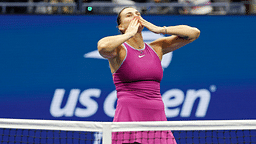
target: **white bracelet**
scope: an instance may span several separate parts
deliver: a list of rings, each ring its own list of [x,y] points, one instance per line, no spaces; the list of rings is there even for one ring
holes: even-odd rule
[[[167,31],[166,26],[162,26],[165,28],[165,34],[167,34]]]

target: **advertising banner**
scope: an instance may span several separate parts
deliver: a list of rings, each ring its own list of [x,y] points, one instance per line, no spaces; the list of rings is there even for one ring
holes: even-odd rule
[[[70,16],[24,15],[20,16],[0,15],[0,99],[0,118],[42,119],[94,121],[113,121],[116,104],[116,93],[108,61],[100,56],[97,50],[97,42],[103,37],[121,34],[117,30],[116,16],[102,16],[98,15],[82,16]],[[198,28],[201,32],[200,37],[193,42],[179,49],[165,55],[162,61],[163,73],[163,78],[161,82],[161,92],[165,107],[166,116],[168,120],[191,120],[256,119],[255,105],[256,87],[256,49],[255,44],[256,16],[169,16],[142,16],[148,21],[158,26],[165,26],[186,25]],[[145,42],[149,43],[159,38],[170,36],[166,35],[154,34],[145,27],[142,33]]]

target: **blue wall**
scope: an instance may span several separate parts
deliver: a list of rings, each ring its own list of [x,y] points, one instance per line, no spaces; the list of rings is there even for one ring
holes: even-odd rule
[[[5,118],[54,119],[100,121],[112,121],[112,117],[115,106],[115,88],[107,60],[96,58],[85,57],[84,55],[96,50],[98,40],[106,36],[119,34],[116,24],[116,16],[17,16],[1,15],[0,20],[0,99],[0,117]],[[164,70],[164,75],[161,85],[161,93],[165,100],[167,116],[169,120],[226,119],[256,119],[255,107],[256,83],[256,51],[255,47],[256,17],[252,16],[144,16],[145,19],[159,26],[187,25],[195,27],[201,30],[201,35],[197,40],[173,52],[170,64]],[[144,32],[148,31],[145,27]]]

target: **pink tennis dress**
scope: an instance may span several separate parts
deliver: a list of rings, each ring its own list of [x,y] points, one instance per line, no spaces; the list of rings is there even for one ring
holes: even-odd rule
[[[126,56],[122,63],[120,67],[113,75],[113,80],[116,87],[117,95],[117,104],[114,118],[113,122],[120,122],[143,121],[167,121],[165,113],[164,106],[160,92],[160,83],[162,79],[163,75],[163,71],[160,60],[158,56],[154,50],[150,46],[145,43],[144,48],[139,50],[132,47],[126,42],[122,44],[126,50]],[[112,134],[112,144],[132,143],[136,142],[144,144],[176,144],[173,134],[169,131],[153,131],[149,132],[117,132]]]

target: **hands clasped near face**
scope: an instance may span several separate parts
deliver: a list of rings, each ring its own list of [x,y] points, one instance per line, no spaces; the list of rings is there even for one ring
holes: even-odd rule
[[[161,28],[147,21],[140,16],[134,16],[134,17],[131,21],[125,33],[131,33],[131,35],[135,35],[138,31],[140,28],[142,31],[143,27],[149,28],[148,29],[151,31],[155,33],[160,33],[160,30]]]

